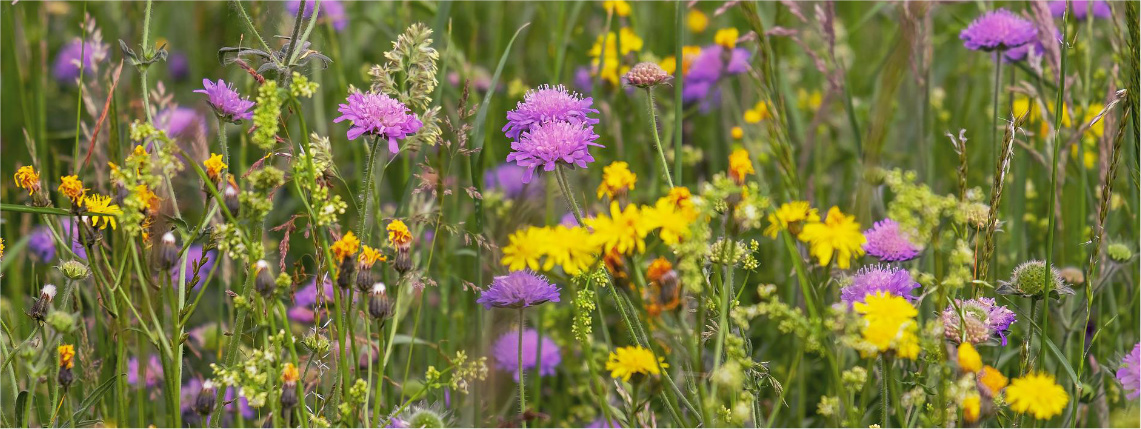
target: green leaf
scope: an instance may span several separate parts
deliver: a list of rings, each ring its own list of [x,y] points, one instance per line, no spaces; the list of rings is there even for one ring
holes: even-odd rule
[[[29,407],[29,391],[20,391],[17,397],[15,405],[16,420],[15,427],[23,427],[27,426],[25,421]]]
[[[84,411],[95,404],[97,400],[114,385],[114,382],[119,375],[117,374],[110,377],[86,397],[80,404],[73,414],[69,422],[76,421]]]

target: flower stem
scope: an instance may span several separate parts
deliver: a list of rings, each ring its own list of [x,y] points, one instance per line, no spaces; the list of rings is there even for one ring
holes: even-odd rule
[[[651,128],[653,132],[653,136],[655,141],[655,146],[660,158],[662,170],[671,189],[674,187],[667,160],[664,154],[664,150],[659,136],[653,94],[651,88],[646,88],[648,104],[648,108],[651,120]]]
[[[518,338],[517,348],[518,382],[520,410],[520,422],[522,429],[527,427],[526,421],[525,390],[525,385],[523,365],[523,344],[524,322],[524,308],[520,307],[518,310],[519,319]]]
[[[888,417],[890,404],[888,396],[889,372],[889,366],[888,366],[886,357],[880,356],[881,376],[881,427],[885,428],[890,427],[888,423],[889,421]]]
[[[218,121],[218,133],[219,149],[221,152],[223,159],[223,163],[229,166],[229,154],[227,138],[225,127],[226,122],[223,120],[221,116],[216,116]]]

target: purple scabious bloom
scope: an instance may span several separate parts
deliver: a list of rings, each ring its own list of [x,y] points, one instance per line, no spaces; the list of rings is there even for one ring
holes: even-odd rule
[[[70,236],[71,244],[71,251],[80,259],[86,260],[86,250],[82,243],[77,229],[75,220],[71,218],[68,218],[60,221],[61,230],[60,231],[61,239],[67,241]]]
[[[1070,11],[1071,15],[1078,20],[1085,20],[1089,7],[1089,0],[1072,0],[1072,8]],[[1105,0],[1095,0],[1093,3],[1093,17],[1101,19],[1106,19],[1111,17],[1112,12],[1108,4]],[[1051,14],[1057,18],[1062,18],[1066,9],[1066,0],[1051,0],[1048,4]]]
[[[560,289],[543,276],[529,271],[513,271],[507,275],[495,277],[489,288],[483,292],[476,302],[483,305],[488,309],[493,307],[508,308],[524,308],[548,302],[560,302],[559,293]]]
[[[1130,354],[1124,357],[1119,368],[1116,373],[1116,377],[1123,387],[1129,400],[1134,400],[1141,397],[1141,343],[1137,343]]]
[[[920,252],[919,247],[912,243],[904,232],[900,230],[899,224],[890,218],[876,222],[872,228],[863,233],[867,240],[863,246],[864,250],[869,254],[883,261],[892,262],[908,261],[915,258]]]
[[[334,124],[348,119],[352,124],[347,134],[348,140],[354,140],[366,134],[387,138],[389,153],[394,154],[399,152],[398,140],[402,140],[420,129],[423,124],[404,104],[385,94],[371,93],[353,93],[348,96],[346,104],[340,104],[338,110],[343,115],[333,120]]]
[[[716,89],[717,82],[724,77],[743,73],[747,71],[750,55],[749,51],[742,48],[735,48],[727,54],[724,47],[717,45],[705,46],[694,59],[684,77],[683,94],[683,102],[690,103],[701,101],[717,97],[718,93]]]
[[[179,107],[172,109],[165,109],[159,112],[155,117],[155,124],[157,128],[165,132],[170,138],[180,137],[191,138],[204,137],[208,131],[205,117],[195,110],[191,108],[183,107]]]
[[[600,136],[593,132],[593,127],[583,122],[557,121],[543,123],[522,134],[521,138],[511,144],[512,151],[505,160],[515,162],[526,169],[522,178],[523,183],[528,183],[532,180],[536,167],[542,167],[544,171],[553,171],[559,162],[584,168],[594,160],[589,151],[590,146],[604,147],[594,141]]]
[[[318,12],[318,17],[323,18],[329,21],[337,32],[341,32],[347,27],[348,21],[344,6],[339,0],[322,0],[320,4],[320,8]],[[286,7],[289,12],[296,15],[300,7],[300,0],[292,0],[287,3]],[[304,17],[308,18],[312,15],[313,7],[315,1],[306,1],[305,8]]]
[[[1006,335],[1010,327],[1016,320],[1015,313],[1004,306],[998,305],[994,299],[982,297],[968,300],[955,300],[955,305],[949,305],[942,313],[945,337],[950,340],[957,342],[963,340],[975,344],[984,342],[996,335],[1000,338],[1001,344],[1005,346],[1007,342]]]
[[[841,289],[841,300],[850,308],[857,302],[864,302],[866,296],[875,294],[880,291],[885,292],[914,301],[913,290],[919,287],[918,283],[914,281],[908,271],[901,268],[882,265],[874,265],[861,268],[854,276],[850,285]]]
[[[56,81],[62,84],[75,85],[80,75],[80,58],[82,57],[83,68],[89,71],[94,65],[96,58],[103,59],[106,55],[106,46],[95,43],[91,41],[82,42],[77,38],[67,44],[57,53],[52,66],[52,75]]]
[[[573,80],[574,86],[584,93],[592,93],[594,80],[591,74],[590,68],[586,66],[580,66],[575,69]]]
[[[328,302],[333,300],[334,289],[331,281],[327,277],[323,283],[324,292],[323,296],[319,294],[316,284],[316,279],[311,280],[307,286],[297,291],[294,295],[294,306],[290,309],[288,313],[290,320],[302,323],[311,323],[315,320],[316,312],[327,306]]]
[[[155,387],[163,377],[163,369],[161,363],[156,355],[150,355],[147,366],[144,370],[145,384],[147,388]],[[138,384],[139,380],[138,381],[139,362],[137,358],[131,358],[127,364],[127,380],[129,384],[134,386]]]
[[[1004,51],[1004,57],[1007,62],[1015,62],[1024,60],[1028,57],[1029,53],[1033,51],[1035,56],[1042,56],[1045,51],[1043,44],[1038,40],[1013,48]]]
[[[503,333],[492,347],[492,354],[496,361],[496,366],[502,370],[512,372],[515,380],[519,382],[518,373],[519,365],[518,361],[519,343],[518,333],[513,331]],[[561,361],[559,347],[548,337],[543,336],[541,340],[541,359],[539,363],[539,376],[554,375],[557,368]],[[534,370],[536,366],[536,359],[539,351],[540,337],[536,329],[526,329],[523,333],[523,369],[527,371]]]
[[[1000,8],[993,11],[987,12],[970,23],[967,28],[960,32],[960,38],[968,49],[989,51],[994,50],[1014,48],[1036,40],[1037,36],[1037,30],[1033,23],[1004,8]]]
[[[201,391],[204,383],[196,378],[191,378],[187,383],[183,384],[181,391],[181,401],[180,408],[184,415],[193,414],[194,412],[192,408],[198,395]],[[222,402],[226,404],[225,409],[229,412],[234,411],[234,402],[238,403],[239,409],[243,417],[248,420],[256,418],[257,416],[254,410],[249,405],[248,400],[244,397],[237,398],[235,387],[228,387],[223,396]]]
[[[190,287],[194,289],[201,285],[212,269],[217,257],[217,252],[214,250],[207,251],[204,255],[202,245],[196,244],[187,249],[188,261],[184,278],[184,282],[188,283],[193,280],[194,268],[197,265],[205,258],[198,272],[199,276],[199,281]],[[177,279],[178,273],[181,269],[181,262],[170,269],[171,277]]]
[[[552,122],[567,122],[592,126],[598,123],[598,119],[588,117],[592,113],[600,113],[597,109],[592,108],[593,100],[589,97],[583,98],[579,94],[569,91],[562,85],[552,86],[544,85],[526,92],[523,101],[519,102],[514,110],[507,112],[507,121],[502,130],[509,139],[518,140],[525,132],[535,130],[538,126]]]
[[[203,79],[203,83],[204,89],[192,91],[208,95],[208,101],[216,115],[230,122],[236,122],[240,120],[251,120],[253,114],[250,110],[255,104],[255,102],[241,98],[240,94],[234,90],[233,86],[220,79],[216,83],[212,82],[208,79]]]
[[[28,241],[28,249],[37,260],[43,263],[49,263],[54,261],[56,253],[55,242],[48,227],[42,225],[35,228],[29,236]]]
[[[542,193],[542,185],[539,183],[532,184],[524,183],[523,179],[526,174],[526,169],[516,164],[506,162],[491,170],[486,171],[484,175],[484,189],[494,189],[503,193],[506,198],[513,199],[536,197]]]

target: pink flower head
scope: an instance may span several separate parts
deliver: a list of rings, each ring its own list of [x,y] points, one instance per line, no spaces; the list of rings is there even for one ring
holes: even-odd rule
[[[878,258],[883,261],[892,262],[907,261],[915,258],[919,253],[920,249],[908,239],[907,235],[902,232],[898,223],[891,219],[885,219],[875,223],[872,228],[863,233],[867,240],[863,247],[867,253]]]
[[[521,138],[511,144],[512,151],[505,160],[515,162],[520,166],[526,168],[522,179],[525,184],[532,180],[535,169],[541,166],[544,171],[553,171],[559,162],[584,168],[595,160],[589,152],[589,146],[603,146],[594,142],[599,136],[593,132],[593,126],[580,122],[557,121],[543,123],[522,134]]]
[[[557,368],[561,361],[560,350],[553,340],[545,336],[541,338],[541,352],[539,349],[540,337],[536,329],[526,329],[523,333],[523,343],[522,358],[524,370],[534,370],[538,364],[538,371],[540,376],[554,375]],[[519,357],[519,340],[517,331],[507,331],[492,345],[492,353],[495,359],[496,365],[499,369],[512,372],[518,382]],[[537,356],[541,355],[541,359],[537,362]]]
[[[1141,396],[1141,343],[1138,343],[1129,354],[1124,357],[1120,367],[1116,373],[1116,377],[1126,391],[1127,398],[1131,400],[1135,400]]]
[[[490,287],[481,294],[477,301],[488,309],[493,307],[510,308],[523,308],[541,304],[549,301],[560,302],[559,288],[550,282],[546,277],[527,271],[513,271],[507,275],[495,277]]]
[[[1037,36],[1037,30],[1033,23],[1008,10],[1001,8],[996,10],[988,12],[972,21],[967,28],[961,31],[960,38],[968,49],[989,51],[993,50],[1014,48],[1036,40]]]
[[[873,295],[879,292],[885,292],[914,301],[913,290],[919,287],[918,283],[914,281],[907,270],[900,268],[881,265],[872,265],[859,269],[852,280],[852,284],[841,289],[841,299],[850,309],[855,302],[863,302],[868,295]]]
[[[540,125],[551,122],[561,121],[591,125],[596,125],[600,121],[587,115],[600,112],[592,107],[593,99],[589,97],[583,98],[578,93],[570,92],[563,85],[552,86],[544,85],[527,92],[523,101],[519,102],[514,110],[507,112],[507,124],[501,129],[509,139],[518,140],[523,133],[533,130]]]
[[[388,140],[388,148],[391,154],[395,154],[399,152],[398,140],[402,140],[420,129],[423,124],[404,104],[385,94],[373,93],[353,93],[348,96],[346,104],[340,104],[338,110],[343,115],[333,120],[334,124],[348,119],[352,124],[347,134],[348,140],[354,140],[364,135],[382,136]]]
[[[204,89],[193,91],[196,93],[206,94],[210,105],[218,116],[228,121],[233,122],[240,120],[251,120],[253,113],[249,110],[256,104],[247,98],[245,99],[241,98],[240,94],[234,90],[232,85],[227,83],[220,79],[216,83],[212,82],[208,79],[203,79],[203,83]]]

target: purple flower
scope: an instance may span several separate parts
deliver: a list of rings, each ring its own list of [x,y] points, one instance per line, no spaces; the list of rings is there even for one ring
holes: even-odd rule
[[[192,108],[182,107],[171,109],[165,109],[159,112],[155,117],[156,127],[165,132],[170,138],[183,137],[192,139],[199,137],[204,137],[207,133],[207,127],[205,118],[198,112]]]
[[[711,45],[703,48],[699,54],[694,58],[684,79],[683,92],[683,101],[687,103],[702,101],[717,96],[716,85],[719,80],[725,77],[743,73],[747,71],[750,52],[741,48],[735,48],[727,55],[724,47],[717,45]]]
[[[1130,354],[1124,357],[1119,368],[1116,373],[1116,377],[1126,391],[1127,397],[1130,401],[1141,397],[1141,343],[1137,343]]]
[[[76,228],[75,220],[71,218],[68,218],[60,221],[60,236],[62,240],[68,240],[70,236],[72,252],[80,259],[86,260],[86,251],[80,239],[79,232]]]
[[[339,0],[323,0],[320,4],[320,8],[318,12],[318,17],[329,21],[337,32],[343,31],[346,28],[348,21],[344,6]],[[292,0],[287,3],[286,8],[295,16],[300,8],[300,0]],[[307,0],[305,6],[304,18],[308,18],[312,15],[314,0]]]
[[[610,420],[604,417],[600,417],[584,427],[589,428],[619,428],[623,427],[615,420]]]
[[[863,233],[867,240],[863,247],[867,253],[884,261],[892,262],[907,261],[915,258],[919,253],[920,249],[908,239],[907,235],[902,232],[898,223],[889,218],[876,222],[872,228]]]
[[[80,60],[81,56],[85,75],[91,75],[90,69],[94,66],[96,59],[102,59],[106,57],[106,45],[98,44],[91,41],[83,42],[76,38],[64,46],[57,54],[52,67],[52,76],[61,84],[75,85],[80,75]]]
[[[489,288],[482,292],[476,303],[482,304],[488,309],[493,307],[510,308],[523,308],[544,303],[549,301],[560,302],[559,288],[553,284],[545,277],[529,271],[513,271],[507,275],[495,277]]]
[[[145,384],[147,388],[155,387],[163,377],[163,370],[162,365],[156,355],[150,355],[147,366],[144,370]],[[127,380],[129,384],[134,386],[138,384],[139,362],[137,358],[131,358],[127,364]]]
[[[542,124],[553,122],[567,122],[592,126],[598,123],[598,119],[588,117],[592,113],[600,113],[597,109],[592,108],[593,99],[589,97],[583,98],[579,94],[570,92],[562,85],[552,86],[544,85],[526,92],[524,100],[518,103],[515,109],[507,113],[507,121],[502,130],[509,139],[517,140],[528,131],[532,131]]]
[[[1032,50],[1036,56],[1042,56],[1045,51],[1043,44],[1038,40],[1004,51],[1005,60],[1008,62],[1014,62],[1021,61],[1027,58],[1028,55]]]
[[[243,119],[248,120],[252,119],[253,112],[249,111],[255,104],[253,101],[241,98],[240,94],[233,89],[233,86],[220,79],[216,83],[212,82],[208,79],[203,79],[203,83],[204,89],[192,91],[208,95],[208,101],[216,114],[227,121],[232,122],[236,122]]]
[[[529,197],[535,197],[541,194],[543,188],[541,183],[530,184],[522,182],[527,170],[518,165],[509,162],[501,164],[497,167],[491,170],[486,171],[484,175],[484,188],[497,190],[503,193],[506,198],[515,199]]]
[[[1015,313],[1004,306],[997,305],[994,298],[982,298],[963,300],[955,300],[955,305],[949,305],[942,313],[945,337],[950,340],[958,342],[964,339],[968,342],[977,344],[988,340],[997,334],[1000,338],[1002,346],[1007,344],[1006,334],[1011,324],[1016,321]]]
[[[1072,8],[1070,11],[1071,15],[1078,20],[1085,20],[1089,7],[1089,2],[1086,0],[1072,0]],[[1110,18],[1112,13],[1108,3],[1104,0],[1095,0],[1093,3],[1093,16],[1096,18],[1105,19]],[[1066,8],[1066,0],[1053,0],[1047,3],[1052,15],[1057,18],[1061,18]]]
[[[522,179],[524,183],[529,183],[532,179],[536,168],[542,166],[544,171],[553,171],[559,162],[584,168],[594,159],[589,152],[589,146],[604,147],[594,141],[599,137],[593,131],[593,126],[580,122],[557,121],[543,123],[523,133],[521,138],[511,144],[512,152],[507,156],[506,161],[515,161],[519,166],[527,168]]]
[[[188,78],[190,70],[188,57],[184,53],[180,52],[171,52],[167,60],[167,67],[172,78],[177,81],[182,81]]]
[[[327,277],[324,281],[323,286],[324,292],[323,297],[318,295],[315,277],[307,286],[297,291],[294,295],[294,306],[288,311],[290,320],[302,323],[312,323],[315,319],[315,312],[326,306],[328,302],[334,299],[334,291],[332,283]]]
[[[193,280],[194,268],[205,256],[205,260],[198,271],[199,278],[198,282],[190,286],[194,289],[201,285],[210,272],[217,258],[217,251],[211,250],[203,254],[203,246],[196,244],[187,249],[188,261],[184,275],[184,280],[187,284]],[[170,271],[171,277],[177,280],[178,273],[181,269],[180,263],[172,267]]]
[[[196,399],[202,388],[203,382],[196,378],[191,378],[187,383],[183,384],[181,391],[181,401],[180,408],[184,414],[193,413],[192,408],[195,403]],[[234,408],[234,402],[238,403],[240,412],[245,419],[249,420],[257,417],[255,411],[249,405],[248,400],[244,397],[236,398],[236,390],[232,387],[228,387],[223,396],[222,403],[226,404],[225,409],[231,413]]]
[[[340,104],[338,110],[343,115],[333,120],[334,124],[348,119],[352,124],[347,134],[348,140],[354,140],[363,135],[372,135],[385,137],[388,141],[388,148],[390,153],[395,154],[400,151],[396,140],[401,140],[421,129],[422,123],[405,105],[385,94],[369,93],[353,93],[348,96],[346,104]]]
[[[594,80],[593,79],[590,68],[586,66],[580,66],[575,69],[573,80],[574,86],[584,93],[592,93]]]
[[[999,49],[1007,49],[1014,48],[1033,41],[1037,39],[1037,30],[1033,23],[1003,8],[986,13],[970,23],[967,28],[961,31],[960,38],[968,49],[989,51]]]
[[[27,244],[28,249],[37,260],[42,263],[49,263],[54,261],[56,252],[55,243],[50,231],[48,227],[42,225],[35,228],[29,236]]]
[[[916,298],[911,294],[914,289],[919,287],[918,283],[912,280],[910,273],[906,270],[901,268],[881,265],[872,265],[861,268],[854,276],[851,284],[841,290],[841,299],[850,309],[855,302],[864,302],[865,297],[882,291],[911,300]]]
[[[578,220],[572,212],[567,212],[562,216],[560,220],[560,224],[569,228],[574,228],[580,226]]]
[[[496,366],[502,370],[512,372],[516,381],[519,381],[518,374],[519,366],[518,362],[519,344],[518,332],[514,331],[504,332],[492,347],[492,354],[496,361]],[[543,336],[541,342],[541,359],[539,364],[539,376],[554,375],[561,360],[559,348],[551,338]],[[526,329],[523,333],[523,370],[535,370],[540,342],[538,332],[534,329]]]

